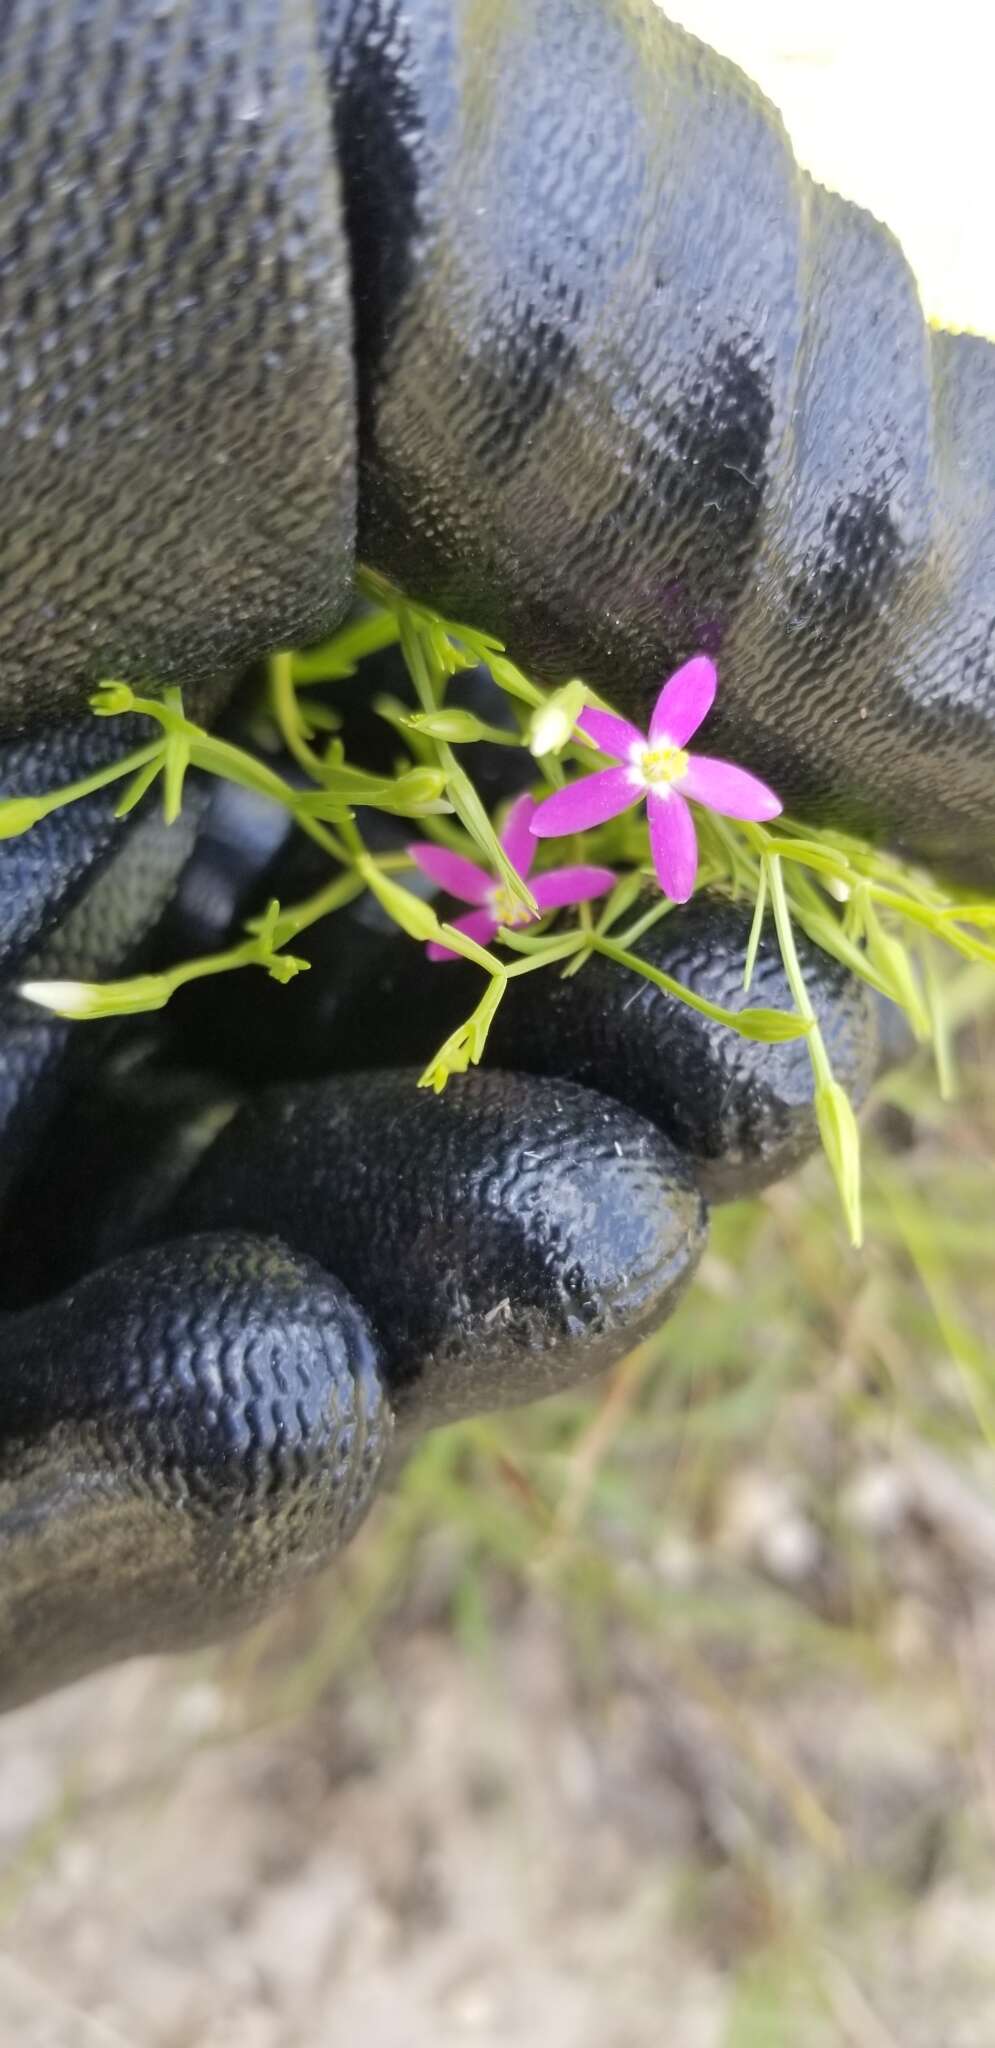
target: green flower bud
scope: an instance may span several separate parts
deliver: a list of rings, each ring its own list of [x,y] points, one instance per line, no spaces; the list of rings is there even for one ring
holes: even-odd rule
[[[114,681],[104,681],[89,701],[92,709],[98,716],[114,716],[129,712],[134,707],[135,693],[126,683]]]
[[[488,729],[480,720],[468,711],[454,707],[433,712],[415,715],[408,721],[413,729],[432,738],[447,742],[468,743],[485,739],[488,735]]]
[[[27,831],[48,814],[49,806],[45,799],[22,797],[0,799],[0,839],[13,838]]]
[[[68,1019],[89,1021],[97,1018],[142,1012],[164,1007],[173,991],[173,984],[168,976],[145,975],[126,980],[101,984],[70,980],[26,983],[21,985],[19,992],[23,998]]]

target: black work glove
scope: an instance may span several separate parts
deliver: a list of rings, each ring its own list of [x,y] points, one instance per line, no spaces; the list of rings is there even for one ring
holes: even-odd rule
[[[995,750],[995,355],[984,342],[925,333],[901,254],[876,225],[799,176],[772,113],[738,74],[638,3],[545,0],[525,11],[439,0],[355,3],[119,8],[109,0],[45,9],[14,0],[0,42],[4,523],[0,544],[0,792],[48,791],[123,744],[79,715],[88,688],[104,674],[183,683],[195,716],[222,705],[241,662],[331,625],[349,585],[354,547],[414,593],[500,633],[520,660],[551,681],[579,670],[625,710],[642,713],[665,672],[702,645],[720,656],[723,747],[767,777],[785,799],[948,856],[990,851]],[[134,1093],[129,1168],[88,1175],[77,1137],[87,1111],[120,1101],[128,1036],[38,1016],[16,993],[23,979],[100,975],[140,964],[211,823],[116,825],[98,796],[0,846],[0,1699],[10,1703],[119,1654],[196,1642],[248,1618],[335,1550],[368,1502],[390,1433],[550,1390],[599,1369],[666,1314],[703,1244],[705,1190],[724,1196],[785,1170],[814,1139],[805,1050],[733,1041],[595,961],[564,1001],[552,977],[500,1020],[494,1069],[419,1095],[384,1024],[384,990],[397,989],[409,1051],[456,980],[411,993],[420,968],[357,918],[346,955],[307,977],[262,1054],[250,986],[237,1025],[255,1072],[179,1081],[168,1041]],[[656,955],[684,980],[733,1003],[746,935],[729,907],[696,904],[658,929]],[[869,1005],[829,963],[806,960],[839,1078],[859,1097],[877,1060]],[[753,1001],[787,1002],[773,948],[763,948]]]

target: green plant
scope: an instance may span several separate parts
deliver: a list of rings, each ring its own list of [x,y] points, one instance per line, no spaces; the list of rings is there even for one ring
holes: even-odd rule
[[[545,969],[573,976],[598,952],[743,1035],[768,1042],[804,1035],[812,1062],[819,1127],[855,1244],[862,1232],[860,1141],[853,1107],[835,1077],[799,967],[793,933],[798,929],[902,1010],[917,1040],[933,1044],[941,1096],[952,1092],[951,1036],[942,998],[942,954],[950,951],[988,971],[995,966],[995,901],[952,887],[856,836],[781,817],[769,823],[735,821],[706,810],[697,815],[700,856],[696,884],[753,904],[753,925],[744,963],[744,986],[749,990],[763,919],[772,914],[796,1008],[724,1010],[643,960],[638,941],[675,906],[662,895],[647,908],[639,902],[652,871],[646,822],[629,811],[584,834],[577,856],[610,865],[618,880],[602,905],[581,904],[575,924],[540,917],[527,879],[511,863],[464,760],[481,739],[531,750],[538,788],[561,790],[567,768],[590,769],[593,748],[576,721],[600,700],[578,679],[547,693],[521,672],[494,638],[416,604],[368,570],[357,578],[366,613],[318,650],[274,653],[269,662],[264,722],[308,778],[304,788],[284,777],[261,756],[218,738],[187,719],[177,690],[151,699],[122,682],[105,682],[92,701],[98,717],[141,716],[156,729],[154,737],[110,767],[43,798],[0,798],[0,836],[25,832],[49,812],[119,780],[124,785],[116,814],[125,816],[159,784],[167,821],[178,817],[190,767],[234,781],[282,805],[329,857],[329,881],[306,899],[288,906],[273,902],[232,947],[159,973],[96,984],[64,981],[25,984],[24,994],[68,1017],[87,1018],[160,1008],[187,981],[255,965],[284,982],[308,965],[290,949],[301,932],[369,890],[411,939],[446,946],[478,966],[485,980],[477,1006],[430,1060],[421,1082],[436,1089],[482,1057],[491,1020],[517,978]],[[440,847],[477,856],[521,914],[486,947],[444,919],[398,879],[414,865],[408,853],[374,853],[364,839],[357,815],[369,808],[412,820]],[[352,676],[365,656],[396,641],[413,683],[417,711],[382,697],[376,707],[405,748],[392,776],[376,776],[349,762],[333,716],[309,693],[316,682]],[[448,683],[460,670],[484,664],[512,707],[516,730],[493,726],[447,702]]]

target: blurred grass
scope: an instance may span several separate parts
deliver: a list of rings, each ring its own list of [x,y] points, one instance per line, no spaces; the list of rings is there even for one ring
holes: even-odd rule
[[[204,1732],[166,1736],[128,1796],[134,1819],[126,1855],[178,1797],[196,1749],[236,1753],[248,1731],[309,1747],[347,1700],[380,1701],[388,1748],[406,1757],[405,1704],[394,1695],[398,1645],[427,1630],[476,1672],[484,1709],[498,1717],[519,1616],[537,1613],[568,1679],[564,1724],[609,1729],[620,1702],[641,1696],[661,1733],[663,1755],[633,1769],[672,1773],[698,1814],[701,1839],[676,1852],[661,1843],[646,1927],[722,1982],[721,2048],[916,2048],[925,2041],[977,2048],[971,2009],[995,2010],[989,1958],[972,1954],[952,1996],[945,1982],[918,1995],[927,2032],[911,2034],[893,2018],[910,1926],[946,1888],[995,1900],[995,1736],[986,1674],[995,1672],[995,1270],[995,1003],[988,979],[970,971],[945,992],[956,1047],[957,1098],[941,1105],[927,1054],[880,1085],[865,1123],[868,1230],[864,1253],[850,1249],[824,1160],[757,1200],[717,1212],[708,1254],[676,1317],[597,1385],[514,1414],[479,1419],[425,1438],[337,1566],[251,1636],[200,1661],[223,1710]],[[87,1757],[81,1754],[0,1875],[0,1937],[16,1956],[45,1888],[103,1803]],[[926,1456],[940,1502],[924,1553],[921,1501],[890,1536],[851,1508],[860,1478],[901,1474]],[[901,1758],[910,1741],[927,1770],[904,1791]],[[172,1687],[190,1684],[191,1667],[162,1671],[166,1727]]]
[[[676,1691],[703,1702],[750,1771],[845,1890],[796,1894],[760,1825],[734,1855],[755,1917],[735,1969],[723,2048],[901,2047],[839,1956],[859,1954],[863,1914],[896,1917],[900,1943],[908,1904],[859,1861],[853,1840],[781,1740],[777,1704],[820,1672],[847,1674],[874,1699],[897,1698],[928,1722],[935,1693],[957,1695],[964,1755],[977,1746],[979,1790],[992,1775],[991,1736],[944,1627],[971,1607],[974,1560],[946,1556],[926,1599],[936,1635],[909,1651],[909,1581],[875,1535],[846,1512],[847,1491],[860,1474],[923,1446],[991,1501],[995,1392],[995,1005],[989,981],[967,973],[945,994],[958,1050],[958,1099],[942,1105],[925,1057],[881,1087],[866,1129],[866,1252],[847,1247],[824,1162],[757,1202],[720,1212],[698,1281],[666,1331],[623,1363],[602,1388],[427,1439],[349,1558],[337,1597],[304,1659],[271,1663],[273,1640],[257,1636],[252,1649],[266,1714],[300,1711],[358,1655],[372,1660],[392,1616],[424,1601],[425,1578],[467,1656],[499,1667],[502,1620],[515,1601],[541,1594],[570,1634],[585,1687],[611,1686],[615,1637],[635,1631]],[[965,117],[965,100],[986,92],[987,67],[963,62],[981,33],[959,0],[941,36],[897,35],[895,19],[855,6],[744,10],[727,0],[688,0],[667,10],[744,64],[783,108],[799,156],[817,176],[873,209],[899,233],[917,272],[927,313],[950,324],[995,333],[993,267],[978,258],[987,245],[986,121]],[[787,1475],[833,1569],[780,1584],[729,1542],[729,1499],[745,1472]],[[979,1857],[971,1803],[952,1828],[966,1867]],[[687,1869],[687,1915],[701,1917],[703,1871]]]
[[[842,1511],[855,1478],[870,1464],[925,1446],[951,1471],[991,1486],[990,1446],[995,1432],[995,1079],[992,993],[985,979],[966,973],[946,992],[957,1047],[958,1097],[941,1105],[927,1056],[880,1085],[866,1124],[867,1249],[849,1249],[824,1161],[760,1199],[717,1212],[709,1252],[680,1310],[660,1336],[631,1353],[604,1383],[512,1415],[482,1418],[424,1440],[334,1575],[297,1609],[237,1646],[224,1667],[237,1725],[267,1725],[307,1713],[361,1665],[374,1673],[391,1629],[431,1617],[500,1688],[501,1632],[519,1602],[540,1599],[568,1643],[579,1689],[591,1701],[610,1692],[618,1639],[635,1640],[668,1691],[700,1708],[756,1792],[756,1809],[730,1855],[756,1920],[736,1970],[726,2038],[728,2048],[771,2048],[801,2039],[791,2015],[806,2014],[804,2040],[883,2048],[892,2040],[826,1943],[820,1905],[794,1897],[768,1839],[786,1827],[833,1887],[845,1870],[849,1916],[894,1906],[878,1872],[860,1869],[842,1817],[779,1730],[779,1708],[799,1687],[844,1679],[887,1701],[910,1686],[900,1623],[907,1604],[877,1541]],[[729,1498],[752,1473],[788,1486],[820,1555],[814,1569],[781,1571],[737,1538]],[[927,1716],[934,1693],[958,1689],[958,1673],[930,1648],[915,1671]]]
[[[452,1623],[477,1647],[486,1640],[487,1616],[511,1583],[537,1582],[568,1607],[644,1607],[648,1626],[693,1631],[703,1623],[736,1630],[743,1613],[679,1588],[637,1597],[623,1566],[657,1551],[666,1531],[708,1545],[730,1466],[758,1457],[767,1466],[793,1463],[798,1398],[815,1393],[824,1416],[842,1439],[886,1441],[898,1429],[970,1462],[995,1419],[995,1088],[990,978],[967,974],[950,991],[959,1018],[959,1099],[941,1104],[926,1056],[879,1084],[865,1128],[869,1244],[863,1254],[848,1247],[823,1160],[760,1199],[716,1210],[706,1259],[677,1313],[661,1333],[632,1352],[603,1383],[509,1415],[473,1420],[425,1438],[346,1560],[326,1640],[288,1679],[294,1711],[352,1654],[351,1645],[400,1602],[421,1568],[420,1546],[445,1535],[452,1579]],[[833,1655],[837,1616],[827,1637],[819,1620],[781,1612],[814,1645]],[[252,1638],[250,1661],[266,1658],[266,1631]],[[847,1634],[853,1640],[858,1622],[843,1598]]]
[[[399,1647],[426,1633],[473,1669],[483,1710],[500,1719],[511,1666],[536,1619],[568,1680],[552,1716],[607,1736],[622,1703],[641,1698],[664,1747],[631,1765],[641,1798],[644,1772],[673,1774],[702,1831],[683,1851],[660,1845],[647,1924],[722,1981],[721,2048],[906,2048],[912,2036],[883,2019],[912,1916],[948,1885],[995,1900],[995,1742],[982,1637],[995,1674],[995,1060],[995,1003],[988,979],[969,970],[944,991],[956,1050],[957,1098],[941,1105],[927,1054],[880,1085],[866,1120],[867,1245],[850,1249],[823,1159],[761,1199],[717,1211],[706,1260],[675,1318],[601,1383],[514,1414],[479,1419],[425,1438],[336,1567],[249,1637],[161,1674],[165,1734],[131,1799],[136,1842],[179,1795],[196,1749],[237,1754],[247,1732],[320,1753],[350,1700],[384,1724],[386,1749],[406,1758],[405,1702],[395,1694]],[[22,1941],[40,1891],[102,1804],[84,1754],[2,1873],[0,1938]],[[856,1496],[910,1483],[923,1459],[937,1500],[915,1496],[899,1521],[853,1510]],[[184,1737],[168,1702],[202,1670],[222,1707],[208,1727]],[[978,2033],[946,2032],[941,1989],[920,2039],[975,2044]],[[957,1998],[995,2010],[985,1955]],[[903,1756],[914,1763],[906,1797]]]

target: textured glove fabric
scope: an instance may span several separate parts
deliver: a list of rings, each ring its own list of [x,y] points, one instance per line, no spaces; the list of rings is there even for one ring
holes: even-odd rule
[[[938,854],[977,857],[995,846],[995,351],[983,341],[926,333],[907,266],[886,231],[800,174],[773,111],[741,76],[639,0],[9,0],[0,20],[0,794],[42,793],[90,774],[137,738],[85,716],[86,694],[102,676],[183,686],[189,710],[210,719],[254,656],[319,635],[342,614],[357,553],[419,596],[498,632],[522,662],[550,681],[577,672],[642,717],[666,671],[699,647],[718,655],[722,682],[713,743],[766,776],[784,798]],[[219,944],[267,879],[279,836],[243,809],[223,823],[191,777],[183,823],[168,830],[148,808],[117,824],[113,791],[91,796],[0,847],[0,1706],[14,1704],[117,1656],[196,1643],[246,1623],[337,1550],[371,1500],[390,1435],[550,1391],[597,1371],[668,1313],[701,1256],[709,1201],[762,1185],[812,1149],[816,1133],[804,1048],[741,1046],[605,960],[568,985],[538,977],[497,1019],[488,1069],[420,1095],[405,1064],[466,984],[354,913],[308,935],[314,969],[289,990],[211,990],[192,1025],[72,1027],[28,1007],[17,991],[24,978],[105,976],[163,962],[185,919]],[[707,900],[670,916],[645,942],[656,961],[721,1003],[741,1000],[743,916]],[[859,1099],[879,1059],[876,1010],[830,961],[802,949],[803,969],[841,1076]],[[764,938],[753,999],[788,1004],[777,953]]]
[[[79,704],[87,686],[107,676],[185,683],[216,697],[219,677],[281,636],[298,640],[320,633],[342,607],[351,567],[355,498],[353,364],[349,264],[313,8],[285,0],[9,0],[0,12],[0,640],[3,649],[0,718],[6,727]]]
[[[415,593],[499,632],[522,661],[550,679],[579,672],[637,713],[667,670],[701,646],[720,656],[723,684],[715,740],[772,781],[783,797],[944,855],[992,847],[995,770],[995,351],[985,341],[928,332],[907,263],[883,227],[799,173],[776,114],[743,76],[641,0],[191,0],[11,0],[0,28],[2,447],[0,714],[9,725],[69,702],[102,673],[207,684],[253,652],[320,631],[340,609],[351,566],[356,468],[361,552]]]
[[[167,1251],[151,1251],[95,1275],[43,1310],[0,1320],[0,1563],[0,1703],[7,1705],[135,1649],[187,1648],[263,1611],[285,1587],[316,1570],[352,1531],[370,1497],[390,1432],[375,1341],[363,1316],[327,1272],[278,1245],[214,1232]]]

